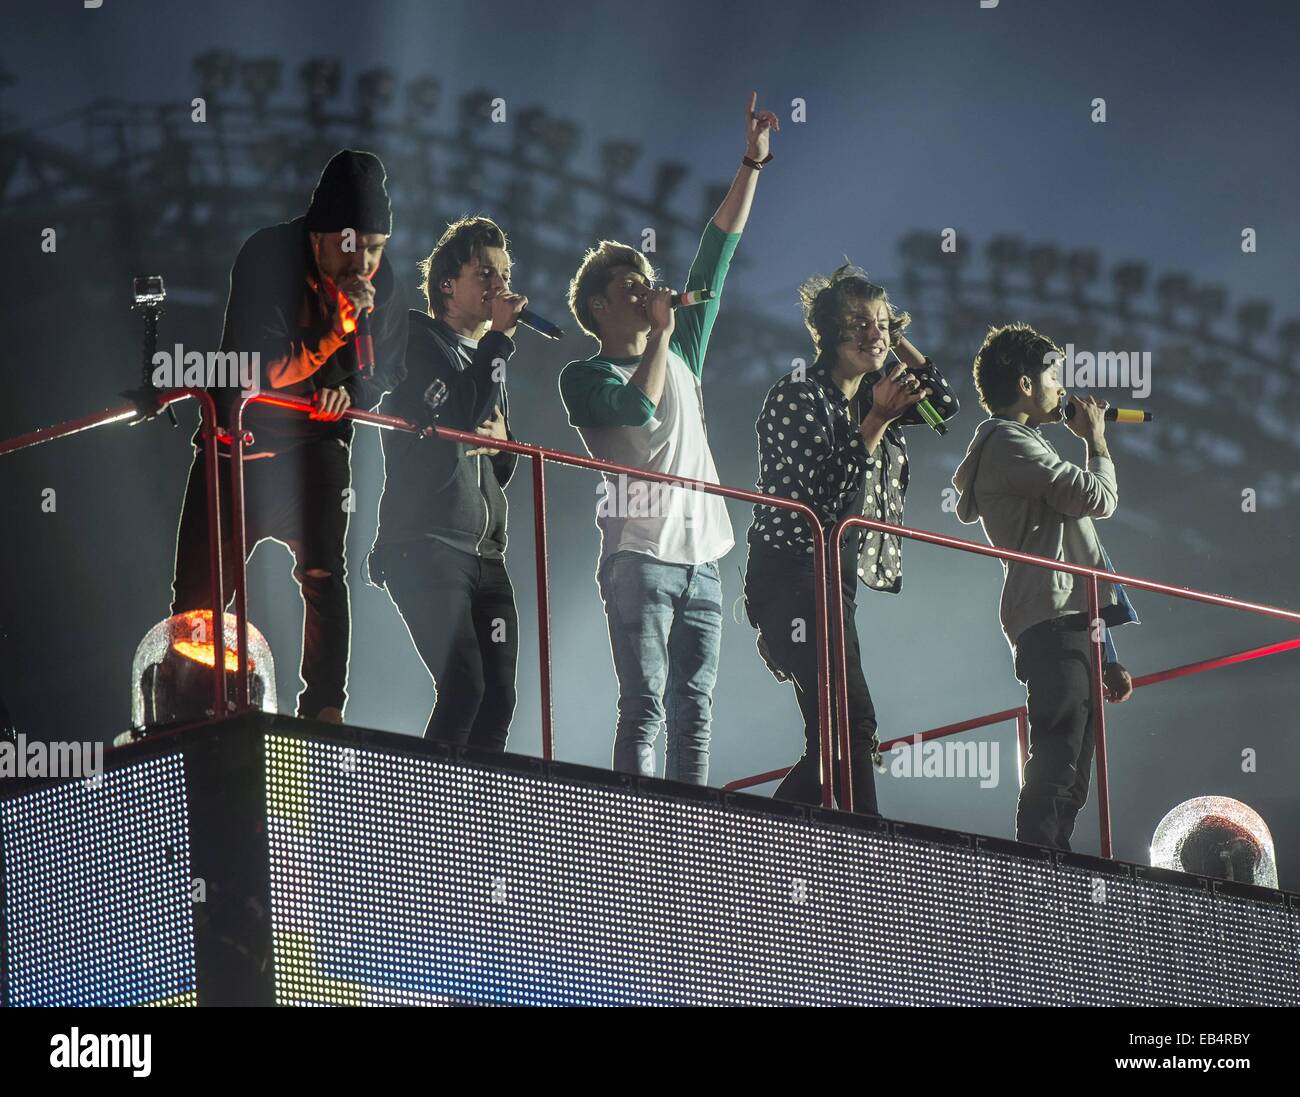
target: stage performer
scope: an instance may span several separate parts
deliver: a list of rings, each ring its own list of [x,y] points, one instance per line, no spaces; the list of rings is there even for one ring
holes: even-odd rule
[[[974,361],[974,378],[980,401],[991,417],[980,424],[952,481],[959,492],[957,516],[965,523],[979,522],[992,545],[1085,566],[1113,570],[1093,521],[1113,516],[1118,502],[1116,471],[1105,438],[1105,401],[1071,395],[1072,418],[1065,418],[1067,394],[1060,383],[1061,348],[1026,324],[991,329]],[[1030,742],[1016,814],[1016,839],[1068,850],[1077,815],[1087,798],[1094,744],[1091,679],[1092,653],[1087,584],[1068,573],[1013,562],[1005,565],[1000,621],[1012,651],[1016,678],[1026,686]],[[1132,694],[1132,677],[1118,661],[1109,628],[1138,619],[1121,584],[1103,584],[1099,590],[1105,645],[1103,683],[1107,700],[1121,704]],[[1059,421],[1086,445],[1086,469],[1064,460],[1040,430]]]
[[[702,378],[705,356],[729,265],[747,220],[760,171],[770,162],[770,131],[780,127],[772,112],[755,110],[757,95],[752,93],[745,112],[745,149],[741,164],[722,203],[706,227],[685,283],[685,291],[711,290],[714,299],[672,311],[670,289],[656,285],[654,271],[639,249],[607,240],[587,252],[569,287],[569,303],[579,325],[601,345],[596,356],[566,365],[559,381],[569,419],[593,457],[714,484],[719,480],[704,425]],[[597,578],[606,613],[619,695],[613,754],[614,769],[654,777],[656,770],[655,743],[661,728],[666,728],[665,777],[692,784],[707,784],[713,693],[718,668],[722,618],[722,590],[718,560],[735,544],[723,498],[680,487],[606,476],[596,514],[602,538]]]
[[[371,153],[344,149],[323,170],[305,215],[255,232],[243,245],[232,268],[221,349],[258,355],[257,384],[265,391],[311,398],[316,410],[311,414],[252,405],[244,420],[255,441],[247,447],[244,467],[248,553],[264,538],[274,538],[289,547],[304,604],[301,675],[304,687],[297,700],[297,715],[341,723],[345,701],[350,629],[344,540],[352,507],[350,453],[352,423],[340,418],[349,407],[374,408],[400,365],[406,337],[406,319],[390,269],[381,262],[393,225],[383,164]],[[210,606],[210,590],[204,458],[198,435],[177,536],[172,614]],[[225,590],[231,590],[229,449],[223,442],[220,459]],[[368,311],[375,358],[374,374],[367,380],[358,373],[355,327],[361,312]],[[223,427],[238,388],[212,388]]]
[[[527,298],[509,291],[512,262],[504,232],[487,217],[466,217],[449,226],[421,267],[426,311],[412,311],[404,377],[384,402],[382,411],[425,426],[435,424],[481,435],[489,441],[478,447],[400,432],[384,432],[385,478],[377,537],[370,559],[371,580],[387,588],[434,683],[437,700],[424,730],[424,737],[503,752],[515,706],[518,623],[514,594],[505,563],[508,506],[504,491],[514,471],[518,456],[491,447],[491,439],[510,439],[505,372],[516,347],[512,338]]]
[[[830,530],[842,519],[853,514],[902,525],[909,471],[903,427],[926,424],[918,405],[927,398],[943,420],[958,412],[958,401],[936,367],[903,336],[911,317],[893,306],[885,288],[870,281],[863,270],[846,263],[828,277],[815,276],[802,285],[799,298],[817,356],[811,366],[797,368],[770,388],[756,423],[760,468],[756,487],[763,493],[805,502],[816,510],[832,557],[826,574],[835,575]],[[813,579],[814,539],[803,514],[757,504],[749,533],[745,596],[750,623],[759,630],[759,653],[779,681],[792,680],[804,724],[805,752],[776,790],[775,797],[810,804],[821,803],[816,604],[819,593]],[[844,610],[851,777],[855,812],[878,813],[872,761],[877,752],[876,714],[864,673],[855,617],[858,582],[873,590],[898,594],[902,581],[902,542],[896,535],[853,529],[844,536],[839,581]],[[837,802],[841,775],[838,763],[834,769]]]

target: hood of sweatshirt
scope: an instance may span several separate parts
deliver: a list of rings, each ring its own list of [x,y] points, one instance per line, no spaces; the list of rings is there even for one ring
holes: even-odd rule
[[[980,423],[968,447],[966,455],[953,475],[952,482],[958,493],[956,514],[961,522],[968,524],[976,522],[980,517],[974,487],[984,445],[997,430],[1009,429],[1022,431],[1032,429],[1010,420],[994,418],[989,418]]]

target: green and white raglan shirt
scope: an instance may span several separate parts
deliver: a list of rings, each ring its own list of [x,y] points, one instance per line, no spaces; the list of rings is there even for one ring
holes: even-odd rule
[[[716,466],[707,441],[703,409],[702,370],[709,337],[718,312],[722,288],[740,233],[725,233],[711,220],[704,232],[685,284],[685,290],[709,289],[719,296],[703,304],[678,310],[669,349],[664,390],[657,407],[630,379],[640,366],[640,358],[593,358],[568,364],[560,375],[560,389],[570,423],[577,429],[591,457],[686,478],[718,484]],[[702,492],[648,481],[606,475],[597,502],[597,525],[602,535],[601,562],[617,551],[634,551],[667,563],[694,565],[718,560],[734,546],[734,537],[723,497]]]

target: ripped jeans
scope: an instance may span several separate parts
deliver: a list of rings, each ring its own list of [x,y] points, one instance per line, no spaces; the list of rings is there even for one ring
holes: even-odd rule
[[[297,702],[297,715],[314,718],[323,708],[344,708],[350,638],[349,598],[346,577],[345,540],[349,516],[344,493],[350,486],[350,449],[337,438],[320,438],[274,456],[244,461],[246,548],[249,556],[260,541],[270,537],[287,545],[294,557],[293,577],[299,585],[304,604],[301,676],[304,687]],[[211,606],[204,455],[197,451],[190,472],[177,537],[172,614]],[[231,596],[233,563],[230,516],[230,458],[218,456],[224,592]]]

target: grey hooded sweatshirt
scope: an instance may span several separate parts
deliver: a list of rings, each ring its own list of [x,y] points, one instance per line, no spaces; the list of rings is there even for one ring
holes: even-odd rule
[[[1118,493],[1114,465],[1109,457],[1093,456],[1086,469],[1064,460],[1038,430],[1009,419],[993,417],[980,424],[952,481],[958,492],[957,516],[966,524],[980,520],[987,540],[995,546],[1105,570],[1109,566],[1093,520],[1111,517],[1117,507]],[[1004,582],[1000,611],[1001,625],[1013,650],[1020,635],[1031,626],[1069,613],[1088,612],[1088,583],[1068,573],[1004,560]],[[1113,585],[1104,583],[1099,590],[1102,618],[1109,624],[1118,623]]]

